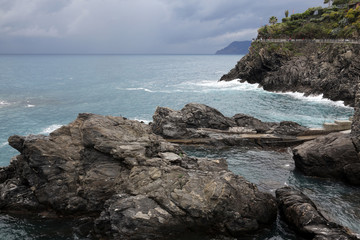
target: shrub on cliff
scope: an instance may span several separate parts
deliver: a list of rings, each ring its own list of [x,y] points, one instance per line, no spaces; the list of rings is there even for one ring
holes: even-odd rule
[[[258,38],[302,38],[306,39],[321,38],[359,38],[360,34],[360,6],[355,9],[351,8],[348,9],[348,0],[339,0],[333,2],[333,6],[328,8],[315,7],[307,9],[304,13],[293,14],[289,17],[283,18],[281,23],[278,23],[262,27],[258,31]]]

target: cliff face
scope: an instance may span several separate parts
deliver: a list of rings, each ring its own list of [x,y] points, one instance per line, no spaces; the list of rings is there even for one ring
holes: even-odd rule
[[[335,101],[342,100],[347,105],[354,106],[355,86],[359,80],[360,72],[360,45],[350,44],[323,44],[308,42],[287,42],[283,43],[261,42],[253,42],[249,52],[246,56],[242,58],[230,72],[222,77],[221,80],[226,81],[234,80],[239,78],[242,82],[257,83],[261,85],[265,90],[272,91],[286,91],[301,92],[307,95],[314,95],[323,94],[324,97]]]

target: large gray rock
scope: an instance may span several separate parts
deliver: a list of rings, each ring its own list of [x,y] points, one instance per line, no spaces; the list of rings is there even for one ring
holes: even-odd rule
[[[328,135],[320,137],[316,139],[295,147],[293,151],[296,168],[300,170],[307,175],[322,177],[342,179],[348,181],[353,184],[359,184],[360,181],[359,174],[355,169],[359,169],[360,160],[357,152],[350,135],[342,133],[333,133]]]
[[[295,136],[309,129],[294,122],[289,121],[280,123],[264,122],[254,117],[239,113],[230,118],[225,116],[217,110],[206,105],[194,103],[190,103],[179,111],[164,107],[158,107],[153,116],[152,128],[153,132],[168,139],[180,139],[209,138],[211,143],[218,144],[222,143],[226,145],[238,145],[244,143],[244,139],[236,135],[244,133],[263,133],[280,135],[285,136]]]
[[[290,225],[298,232],[304,235],[307,239],[326,240],[336,240],[340,239],[345,240],[354,240],[358,238],[352,234],[349,230],[337,224],[330,221],[324,217],[313,202],[305,195],[301,192],[290,187],[285,187],[276,190],[276,196],[281,214]]]
[[[232,119],[226,117],[216,109],[210,107],[203,104],[190,103],[186,105],[185,104],[184,108],[178,111],[163,107],[158,107],[155,112],[153,116],[153,121],[152,128],[153,132],[162,136],[169,138],[200,137],[200,134],[195,132],[194,129],[201,128],[209,128],[214,129],[225,130],[236,125]]]
[[[239,113],[239,114],[234,115],[232,118],[235,122],[237,126],[244,127],[249,129],[253,129],[257,132],[255,133],[265,133],[271,129],[271,127],[276,125],[278,124],[267,123],[263,122],[260,120],[251,116]]]
[[[178,147],[169,143],[153,133],[148,125],[118,117],[104,116],[89,114],[80,114],[75,121],[53,132],[48,136],[11,136],[8,143],[22,153],[13,158],[9,166],[0,169],[0,208],[1,212],[36,213],[46,216],[66,216],[80,219],[79,231],[86,234],[90,231],[95,238],[126,239],[168,239],[181,234],[186,231],[201,231],[207,234],[220,234],[236,236],[259,229],[261,225],[273,222],[276,215],[276,201],[271,195],[260,192],[255,185],[248,182],[243,178],[235,175],[227,169],[226,161],[222,159],[216,160],[193,158],[189,157]]]

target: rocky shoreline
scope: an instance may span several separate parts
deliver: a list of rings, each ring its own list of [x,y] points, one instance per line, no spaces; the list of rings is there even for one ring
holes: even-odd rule
[[[360,70],[360,46],[348,44],[334,44],[303,42],[268,43],[254,41],[249,50],[249,54],[242,58],[230,72],[221,77],[220,81],[230,81],[235,79],[239,79],[243,82],[256,83],[268,91],[283,92],[300,92],[305,94],[306,96],[323,94],[324,97],[335,101],[341,100],[347,105],[354,106],[355,92],[354,83],[359,82]]]
[[[266,123],[249,116],[238,114],[231,118],[225,117],[217,110],[201,104],[188,104],[180,111],[159,107],[154,115],[154,122],[149,125],[119,117],[105,116],[90,114],[80,114],[75,121],[54,131],[48,136],[39,135],[19,136],[15,135],[9,138],[9,144],[21,153],[14,157],[9,166],[0,169],[0,209],[2,213],[36,215],[47,218],[71,218],[77,220],[74,229],[79,235],[97,239],[170,239],[182,236],[185,232],[201,234],[205,236],[234,238],[253,233],[270,226],[275,222],[278,206],[284,218],[295,231],[309,239],[357,239],[350,231],[323,218],[319,220],[318,216],[322,216],[313,203],[303,201],[302,193],[290,188],[278,189],[276,198],[270,194],[259,191],[257,186],[236,175],[229,171],[225,160],[190,157],[178,146],[153,133],[180,138],[203,137],[204,132],[200,127],[221,131],[238,128],[254,131],[260,134],[270,132],[294,137],[307,129],[294,123]],[[216,146],[230,145],[235,142],[218,138],[212,142]],[[214,138],[216,132],[205,136]],[[302,222],[312,219],[310,225]],[[304,220],[303,214],[312,217]],[[312,211],[306,206],[312,206]]]
[[[79,232],[88,237],[111,239],[170,239],[187,232],[202,232],[209,235],[240,236],[246,233],[252,232],[272,223],[276,217],[277,208],[275,198],[270,194],[260,192],[255,185],[229,171],[225,159],[204,159],[189,157],[177,146],[152,133],[149,126],[136,121],[128,120],[121,117],[102,116],[93,114],[80,114],[75,121],[53,132],[48,136],[36,135],[24,136],[13,136],[9,138],[9,144],[21,153],[12,159],[10,165],[0,169],[0,208],[3,213],[28,213],[43,216],[64,216],[79,219]]]

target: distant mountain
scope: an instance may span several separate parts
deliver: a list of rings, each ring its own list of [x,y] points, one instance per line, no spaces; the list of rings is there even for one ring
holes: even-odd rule
[[[222,49],[217,51],[216,53],[217,55],[226,54],[244,54],[244,55],[248,53],[248,50],[251,44],[251,41],[235,41],[226,47]]]

